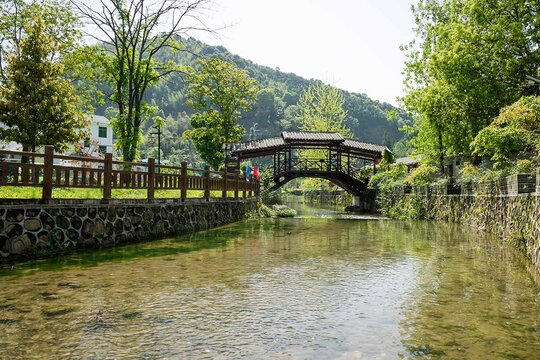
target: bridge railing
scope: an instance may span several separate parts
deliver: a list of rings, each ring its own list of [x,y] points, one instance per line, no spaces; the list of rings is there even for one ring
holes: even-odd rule
[[[191,195],[188,191],[197,191],[202,192],[202,198],[209,200],[214,193],[219,192],[219,197],[224,198],[232,197],[239,198],[257,197],[260,193],[260,183],[254,179],[246,179],[243,174],[227,172],[227,168],[220,172],[210,170],[208,166],[204,169],[188,168],[187,163],[183,161],[181,167],[156,164],[155,159],[149,158],[147,163],[135,162],[114,161],[110,153],[105,154],[103,158],[58,155],[54,153],[53,146],[45,146],[45,153],[0,150],[0,187],[42,187],[41,201],[46,202],[52,199],[53,189],[64,188],[102,189],[102,202],[108,202],[112,197],[112,190],[146,190],[146,199],[153,200],[158,190],[179,190],[176,197],[183,201]]]

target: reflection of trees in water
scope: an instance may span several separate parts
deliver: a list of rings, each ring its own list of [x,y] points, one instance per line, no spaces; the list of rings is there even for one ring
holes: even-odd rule
[[[433,252],[418,272],[418,286],[412,298],[416,300],[406,306],[401,324],[402,343],[406,346],[406,356],[415,356],[461,358],[478,358],[509,357],[526,358],[539,353],[538,329],[540,325],[537,294],[538,287],[523,267],[523,256],[512,249],[500,244],[499,239],[481,234],[477,234],[472,230],[435,224],[426,235],[439,246],[433,246]]]

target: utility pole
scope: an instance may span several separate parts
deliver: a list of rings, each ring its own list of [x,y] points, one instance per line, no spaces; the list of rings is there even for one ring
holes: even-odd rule
[[[157,143],[158,152],[157,159],[158,165],[161,165],[161,126],[159,125],[157,125],[153,127],[158,130],[156,131],[158,132],[154,132],[150,133],[153,135],[157,135],[158,139],[158,145]]]

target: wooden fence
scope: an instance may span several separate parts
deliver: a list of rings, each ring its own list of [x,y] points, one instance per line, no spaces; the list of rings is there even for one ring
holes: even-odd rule
[[[88,188],[103,189],[102,202],[107,203],[111,198],[112,189],[146,189],[148,201],[154,199],[156,190],[178,190],[178,196],[183,202],[187,197],[187,190],[203,190],[203,198],[209,200],[212,191],[221,191],[221,198],[228,198],[228,192],[234,192],[234,198],[239,198],[241,192],[243,198],[259,197],[260,191],[260,183],[252,178],[250,182],[239,172],[227,173],[227,169],[221,172],[211,171],[208,166],[204,169],[189,168],[186,162],[182,162],[182,167],[159,165],[155,163],[155,159],[149,158],[147,163],[139,163],[114,161],[110,153],[105,154],[104,159],[72,156],[55,155],[52,146],[45,146],[45,153],[0,150],[0,186],[17,186],[42,187],[42,201],[46,202],[52,198],[52,188]]]

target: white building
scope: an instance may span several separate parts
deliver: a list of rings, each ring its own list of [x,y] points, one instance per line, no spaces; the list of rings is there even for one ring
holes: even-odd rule
[[[89,126],[89,138],[79,144],[83,147],[83,154],[96,157],[107,152],[113,153],[114,149],[114,144],[113,129],[106,117],[99,115],[91,115],[91,122]]]
[[[113,129],[106,117],[99,115],[90,115],[91,121],[88,128],[89,136],[86,140],[82,141],[81,140],[77,147],[76,143],[65,152],[68,154],[78,153],[76,154],[80,155],[96,157],[104,156],[102,155],[107,152],[114,153],[114,144]],[[22,145],[15,142],[0,142],[0,148],[6,150],[22,150]],[[1,122],[0,127],[4,126]]]

